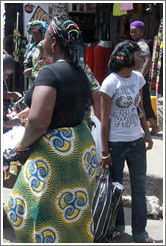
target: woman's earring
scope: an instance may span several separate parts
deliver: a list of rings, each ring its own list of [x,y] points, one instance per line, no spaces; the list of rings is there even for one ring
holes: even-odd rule
[[[55,51],[53,47],[52,46],[52,51],[54,54],[54,50]]]

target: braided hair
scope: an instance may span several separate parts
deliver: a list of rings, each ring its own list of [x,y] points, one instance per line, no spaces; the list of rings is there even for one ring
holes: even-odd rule
[[[123,67],[134,67],[135,65],[134,52],[138,51],[142,51],[137,43],[138,42],[130,41],[129,40],[120,43],[115,47],[110,58],[108,65],[110,68],[112,72],[116,72],[120,71]]]
[[[82,59],[80,59],[79,51],[82,49],[83,49],[83,43],[80,37],[80,30],[77,24],[71,20],[65,20],[61,21],[56,17],[54,17],[50,23],[48,29],[49,32],[51,36],[56,38],[57,43],[64,49],[69,57],[76,66],[82,69],[83,67],[84,69],[83,64],[84,64],[85,67],[85,56],[84,58],[84,62],[82,62]]]

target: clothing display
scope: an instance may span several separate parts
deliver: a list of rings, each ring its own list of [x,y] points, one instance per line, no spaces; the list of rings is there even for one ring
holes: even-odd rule
[[[14,34],[13,43],[15,43],[15,51],[13,51],[13,56],[15,57],[15,61],[17,62],[21,62],[19,63],[22,64],[24,56],[24,55],[26,48],[27,42],[27,38],[22,36],[19,32],[18,30],[14,29]]]
[[[125,10],[121,10],[121,3],[114,3],[113,8],[113,16],[121,16],[127,14],[127,11]]]
[[[100,85],[102,84],[103,80],[107,77],[108,73],[108,64],[112,51],[112,42],[110,41],[105,41],[101,40],[95,47],[94,52],[94,75],[98,81]]]
[[[29,243],[88,243],[93,243],[93,222],[91,208],[95,185],[96,151],[94,141],[89,130],[85,124],[83,123],[73,128],[72,127],[58,128],[48,132],[37,142],[33,152],[25,163],[13,189],[5,208],[11,223],[20,242]]]
[[[110,4],[104,3],[96,3],[95,23],[96,31],[96,35],[99,41],[100,40],[109,40],[111,39],[110,32],[110,24],[111,26],[110,19],[111,14],[110,9]]]
[[[133,3],[121,3],[120,10],[122,11],[126,11],[134,9]]]
[[[152,57],[152,63],[151,68],[149,74],[149,78],[150,82],[153,82],[156,90],[156,95],[158,98],[159,81],[160,83],[160,76],[162,73],[161,69],[162,65],[163,57],[163,19],[162,19],[159,27],[158,34],[159,35],[155,36],[154,41]]]

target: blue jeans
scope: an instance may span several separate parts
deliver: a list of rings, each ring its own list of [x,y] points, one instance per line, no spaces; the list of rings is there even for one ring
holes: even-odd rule
[[[147,221],[146,193],[146,154],[144,142],[143,138],[141,138],[131,142],[109,142],[109,147],[112,158],[113,165],[110,168],[113,183],[114,182],[118,182],[122,184],[123,180],[123,174],[124,164],[126,160],[128,166],[130,177],[131,188],[132,204],[132,232],[134,240],[141,240],[147,237],[148,235],[145,229]],[[124,212],[123,207],[121,201],[120,207],[118,212],[115,226],[115,230],[124,231],[125,229]]]

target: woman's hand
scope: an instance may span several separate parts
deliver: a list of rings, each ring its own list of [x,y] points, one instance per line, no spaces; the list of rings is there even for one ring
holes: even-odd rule
[[[28,68],[23,71],[23,76],[24,74],[27,78],[28,77],[32,75],[32,68]]]
[[[144,139],[145,146],[145,150],[149,150],[152,149],[153,145],[153,140],[152,142],[151,135],[149,134],[145,134]]]
[[[18,117],[23,121],[27,121],[29,112],[30,109],[28,107],[26,108],[17,114]]]
[[[104,170],[105,169],[107,170],[110,168],[108,167],[112,165],[112,159],[110,154],[106,155],[108,156],[101,156],[100,164]]]
[[[29,149],[27,148],[23,148],[21,147],[21,143],[20,142],[16,144],[15,148],[15,152],[18,154],[23,151],[25,151]]]

